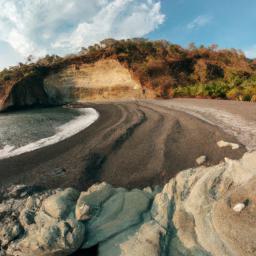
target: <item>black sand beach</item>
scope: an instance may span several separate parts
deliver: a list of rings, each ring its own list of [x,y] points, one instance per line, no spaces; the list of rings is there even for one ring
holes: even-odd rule
[[[207,155],[207,165],[217,164],[225,158],[239,159],[247,149],[241,145],[240,149],[233,150],[229,147],[219,148],[216,143],[221,140],[238,143],[237,139],[217,127],[188,114],[162,106],[156,105],[151,101],[133,101],[131,102],[119,102],[92,104],[84,105],[95,108],[100,113],[100,117],[93,125],[76,135],[56,144],[38,150],[0,161],[0,186],[17,183],[42,186],[47,188],[66,187],[73,187],[84,190],[96,182],[105,181],[115,186],[120,186],[130,188],[142,188],[148,186],[161,185],[182,170],[196,166],[195,159],[202,155]]]

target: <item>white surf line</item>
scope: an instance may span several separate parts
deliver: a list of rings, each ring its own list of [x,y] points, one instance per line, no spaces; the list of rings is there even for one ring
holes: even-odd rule
[[[70,137],[78,133],[88,127],[93,123],[99,118],[99,114],[95,109],[91,108],[84,108],[80,109],[76,109],[82,114],[77,117],[73,119],[65,124],[60,126],[56,129],[56,134],[52,136],[44,138],[21,147],[17,148],[14,147],[10,145],[6,145],[3,149],[0,149],[0,159],[4,159],[15,156],[20,155],[24,153],[33,151],[37,149],[51,145],[64,140],[65,139]]]
[[[179,110],[194,116],[213,125],[218,126],[226,132],[236,137],[242,144],[246,146],[247,150],[250,151],[256,150],[256,122],[243,119],[240,115],[236,115],[226,111],[214,108],[197,106],[188,103],[184,103],[172,102],[168,101],[170,102],[162,103],[157,102],[156,104],[168,107],[177,110]]]

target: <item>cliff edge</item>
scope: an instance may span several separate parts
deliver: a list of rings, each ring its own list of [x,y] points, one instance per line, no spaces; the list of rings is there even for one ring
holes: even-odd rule
[[[44,79],[44,88],[50,100],[54,102],[65,103],[70,103],[82,101],[116,99],[122,99],[143,98],[143,91],[140,83],[134,79],[128,69],[121,65],[117,60],[109,59],[104,59],[91,64],[71,65],[68,66],[56,73],[52,73]]]
[[[22,107],[58,105],[96,100],[121,99],[133,99],[138,98],[142,99],[146,97],[146,90],[143,89],[139,81],[135,80],[129,70],[116,60],[112,59],[103,59],[93,63],[69,64],[57,69],[53,69],[49,68],[46,73],[25,77],[17,81],[11,81],[4,86],[0,87],[0,111],[13,108],[17,109]]]
[[[256,61],[247,59],[241,51],[232,49],[219,49],[214,45],[207,47],[203,46],[197,47],[192,45],[187,49],[165,41],[150,41],[143,39],[119,40],[108,39],[87,49],[83,48],[79,53],[62,57],[54,55],[44,57],[33,63],[20,64],[15,67],[11,67],[0,72],[0,110],[38,105],[57,105],[72,102],[92,100],[156,98],[188,97],[211,98],[219,98],[237,100],[256,101]]]

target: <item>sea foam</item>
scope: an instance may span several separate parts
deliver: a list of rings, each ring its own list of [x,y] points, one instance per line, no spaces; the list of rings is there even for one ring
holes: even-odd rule
[[[99,113],[95,109],[91,108],[82,108],[77,110],[82,114],[77,117],[73,119],[65,124],[58,127],[56,131],[55,135],[45,138],[39,140],[28,144],[24,146],[17,148],[11,145],[7,145],[0,149],[0,159],[4,159],[16,156],[24,153],[33,151],[37,149],[51,145],[61,141],[78,133],[88,127],[93,123],[99,118]]]

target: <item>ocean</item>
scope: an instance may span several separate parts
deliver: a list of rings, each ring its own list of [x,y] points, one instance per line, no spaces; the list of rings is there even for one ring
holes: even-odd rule
[[[96,121],[99,115],[98,115],[97,111],[91,108],[84,108],[74,109],[58,107],[54,108],[44,108],[29,110],[25,110],[7,113],[0,113],[0,159],[1,159],[17,155],[43,147],[55,143],[75,134],[84,129]]]

